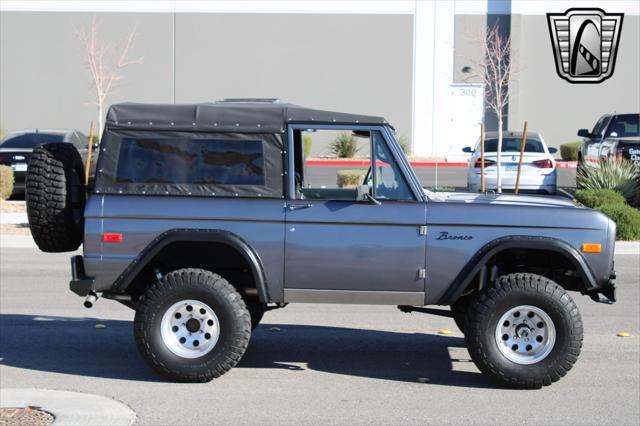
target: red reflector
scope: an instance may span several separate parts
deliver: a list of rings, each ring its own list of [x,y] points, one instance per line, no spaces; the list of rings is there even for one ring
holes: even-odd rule
[[[533,161],[532,163],[535,167],[542,168],[552,168],[553,166],[552,161],[548,159],[544,159],[546,160],[541,160]]]
[[[102,237],[102,241],[106,243],[121,243],[123,240],[123,235],[120,233],[104,233]]]

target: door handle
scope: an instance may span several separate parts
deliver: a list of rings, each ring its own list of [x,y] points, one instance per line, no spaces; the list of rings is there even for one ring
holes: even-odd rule
[[[288,210],[292,211],[302,209],[313,207],[313,204],[307,203],[303,204],[289,204],[288,206]]]

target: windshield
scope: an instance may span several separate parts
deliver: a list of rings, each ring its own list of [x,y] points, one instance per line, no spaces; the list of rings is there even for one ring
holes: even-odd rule
[[[503,138],[502,151],[500,152],[520,152],[522,142],[522,138]],[[544,148],[541,142],[536,139],[527,139],[525,147],[525,152],[534,153],[544,153]],[[498,139],[489,139],[485,141],[485,152],[497,152]]]
[[[53,142],[63,142],[64,134],[31,133],[26,133],[15,136],[9,135],[7,139],[0,145],[1,148],[33,148],[44,143]]]
[[[639,120],[640,114],[624,114],[615,116],[610,126],[609,127],[607,136],[628,137],[640,136]]]

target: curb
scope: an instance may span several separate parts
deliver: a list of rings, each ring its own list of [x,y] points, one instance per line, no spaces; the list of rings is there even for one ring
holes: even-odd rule
[[[0,398],[0,407],[26,407],[31,406],[40,408],[54,415],[56,425],[118,425],[127,426],[133,424],[136,418],[136,413],[126,405],[113,399],[99,395],[69,391],[42,389],[3,389]]]
[[[353,167],[362,167],[367,166],[371,163],[367,160],[356,160],[314,159],[312,160],[307,160],[305,165],[312,166],[327,166],[334,167],[338,166]],[[450,162],[442,161],[444,162],[428,161],[410,161],[410,165],[413,167],[467,167],[468,163],[466,162]],[[575,169],[577,166],[577,162],[573,161],[559,161],[555,164],[557,168],[562,168]]]

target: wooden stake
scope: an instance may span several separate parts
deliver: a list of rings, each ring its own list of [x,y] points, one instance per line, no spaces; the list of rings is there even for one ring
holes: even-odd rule
[[[527,127],[528,124],[526,120],[524,123],[524,127],[521,147],[518,167],[517,174],[515,189],[515,194],[518,194],[519,190],[519,184],[521,173],[523,158],[526,143]]]
[[[484,163],[485,151],[485,136],[484,123],[481,123],[481,192],[484,193],[485,191],[485,167]]]
[[[93,143],[94,125],[94,121],[92,119],[90,126],[89,139],[88,150],[85,168],[85,184],[88,185],[90,172],[91,162]]]

